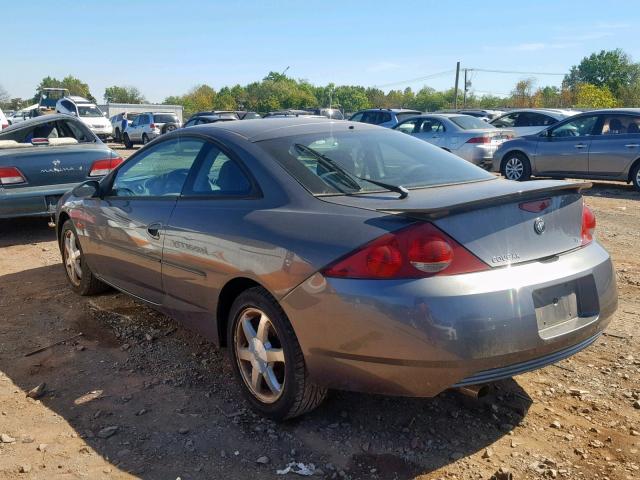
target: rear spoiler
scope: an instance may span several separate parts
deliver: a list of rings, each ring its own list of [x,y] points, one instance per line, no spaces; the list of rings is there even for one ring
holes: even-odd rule
[[[506,194],[484,198],[438,207],[427,208],[387,209],[375,209],[379,212],[400,215],[410,216],[422,219],[436,219],[455,214],[478,209],[510,203],[535,199],[548,194],[557,194],[571,192],[579,193],[592,187],[592,182],[580,182],[578,183],[566,183],[530,190],[519,191]]]

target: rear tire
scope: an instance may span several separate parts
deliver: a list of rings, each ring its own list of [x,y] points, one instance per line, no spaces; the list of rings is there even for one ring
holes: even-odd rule
[[[289,419],[306,413],[316,408],[326,398],[327,390],[311,382],[308,376],[303,354],[292,327],[286,315],[276,300],[263,287],[254,287],[240,294],[233,303],[229,315],[227,342],[232,367],[245,397],[253,409],[264,416],[277,420]]]
[[[124,133],[123,138],[123,140],[124,144],[127,149],[131,149],[133,146],[133,144],[130,139],[127,133]]]
[[[145,134],[143,134],[142,137],[142,144],[145,145],[149,142],[148,136]]]
[[[631,182],[634,187],[636,191],[640,191],[640,161],[639,161],[632,170],[631,175]]]
[[[514,152],[506,154],[502,162],[501,168],[501,172],[504,177],[510,180],[521,181],[529,180],[531,176],[531,166],[528,158],[520,152]]]
[[[63,224],[61,233],[60,246],[62,256],[63,264],[68,282],[74,292],[82,296],[87,296],[97,294],[109,290],[108,286],[96,278],[87,264],[74,226],[70,219]]]

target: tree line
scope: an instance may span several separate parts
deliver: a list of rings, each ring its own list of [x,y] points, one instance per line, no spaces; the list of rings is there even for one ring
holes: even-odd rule
[[[375,87],[330,84],[323,86],[317,86],[304,79],[295,79],[276,72],[271,72],[261,80],[243,86],[235,85],[217,90],[206,84],[196,86],[185,94],[166,97],[162,103],[183,105],[186,116],[197,111],[210,110],[249,110],[263,113],[268,111],[333,106],[347,112],[352,112],[366,108],[410,108],[422,111],[433,111],[451,107],[456,103],[454,87],[441,92],[427,85],[416,91],[409,88],[385,91]],[[509,96],[503,97],[489,94],[477,95],[472,91],[467,93],[465,105],[470,108],[538,107],[557,108],[607,108],[619,106],[630,107],[640,106],[640,63],[636,63],[621,49],[592,53],[572,67],[564,78],[561,86],[537,86],[534,78],[525,78],[517,82]],[[57,87],[67,88],[72,95],[79,95],[95,101],[87,83],[70,75],[61,80],[47,76],[37,86],[33,99],[11,98],[0,86],[0,107],[11,109],[21,108],[38,100],[42,88]],[[105,89],[103,96],[104,102],[117,103],[146,103],[145,97],[136,87],[115,85]],[[459,90],[457,105],[463,106],[463,92]]]

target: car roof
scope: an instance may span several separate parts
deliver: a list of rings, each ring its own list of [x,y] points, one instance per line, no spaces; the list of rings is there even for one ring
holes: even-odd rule
[[[423,113],[418,110],[411,109],[397,108],[371,108],[367,109],[363,109],[356,113],[370,111],[385,111],[393,113],[401,113],[414,112]]]
[[[611,109],[603,109],[593,110],[582,112],[577,113],[591,114],[598,113],[596,114],[610,113],[608,114],[617,113],[621,113],[640,114],[640,108],[615,108]]]
[[[40,123],[46,123],[52,121],[62,120],[73,121],[81,123],[75,116],[67,114],[60,113],[60,114],[41,115],[37,117],[26,120],[22,122],[16,123],[2,130],[2,134],[3,133],[9,130],[16,130],[27,127],[31,125],[36,125]]]
[[[274,118],[269,120],[261,119],[254,119],[232,122],[219,122],[191,127],[188,131],[198,129],[203,133],[214,133],[217,128],[237,134],[252,142],[266,140],[294,135],[300,135],[308,133],[327,132],[335,131],[337,129],[344,130],[348,129],[367,130],[381,129],[381,127],[359,122],[353,122],[342,120],[334,120],[323,117],[292,117]]]

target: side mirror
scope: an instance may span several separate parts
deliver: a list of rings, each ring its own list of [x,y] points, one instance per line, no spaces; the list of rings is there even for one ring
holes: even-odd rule
[[[78,185],[72,190],[73,196],[80,198],[94,198],[98,196],[100,192],[100,185],[98,181],[94,180],[89,180]]]

